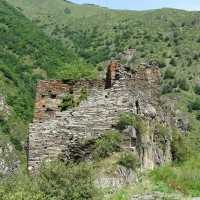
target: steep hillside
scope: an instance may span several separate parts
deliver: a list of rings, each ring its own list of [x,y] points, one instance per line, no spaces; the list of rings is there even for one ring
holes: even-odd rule
[[[56,77],[56,73],[66,64],[76,60],[77,66],[81,65],[82,61],[78,59],[75,55],[64,48],[60,42],[50,39],[18,11],[10,6],[4,1],[0,0],[0,79],[0,97],[1,101],[0,110],[0,131],[1,147],[3,150],[5,143],[9,142],[14,145],[18,151],[22,152],[27,138],[27,124],[32,118],[32,114],[34,94],[35,84],[38,79],[45,79],[51,77]],[[4,107],[9,106],[8,112],[5,112]]]
[[[156,63],[162,70],[162,95],[171,98],[170,105],[174,104],[178,110],[180,128],[184,130],[182,135],[174,135],[172,144],[175,164],[153,171],[150,175],[138,174],[138,184],[125,187],[118,191],[102,191],[104,198],[99,194],[92,182],[98,171],[102,171],[106,174],[115,173],[112,169],[121,163],[138,165],[134,157],[115,155],[119,140],[113,135],[96,142],[96,151],[101,154],[105,152],[105,157],[91,163],[63,165],[59,163],[42,169],[41,175],[32,178],[20,174],[0,183],[0,199],[22,199],[49,200],[54,198],[80,200],[84,199],[115,199],[130,200],[134,194],[156,191],[165,192],[179,192],[187,196],[199,196],[200,186],[199,169],[200,133],[200,50],[200,12],[188,12],[180,10],[166,9],[136,12],[137,11],[117,11],[92,5],[78,5],[64,0],[0,0],[0,148],[0,173],[11,173],[19,164],[19,160],[26,164],[26,158],[24,148],[26,144],[28,122],[32,120],[32,115],[35,83],[39,79],[78,79],[85,78],[92,79],[97,77],[96,65],[101,71],[104,61],[116,56],[120,52],[130,48],[137,49],[135,57],[130,63],[126,63],[130,70],[142,62]],[[133,119],[124,119],[126,126]]]
[[[52,38],[56,38],[63,42],[67,48],[71,49],[89,62],[94,64],[98,64],[101,70],[101,62],[114,56],[128,48],[136,48],[137,52],[132,67],[142,62],[156,62],[162,69],[163,75],[162,90],[163,94],[170,96],[178,102],[178,107],[185,112],[188,113],[188,107],[192,104],[199,104],[199,97],[200,61],[200,38],[199,34],[200,28],[200,12],[190,12],[172,9],[166,9],[136,12],[137,11],[116,11],[91,5],[79,5],[71,3],[68,1],[56,0],[42,1],[36,0],[32,1],[18,0],[6,0],[33,21],[45,32]],[[191,118],[192,124],[191,130],[198,133],[199,127],[198,122],[195,118],[199,118],[199,108],[189,109],[195,111],[189,114],[189,118]]]

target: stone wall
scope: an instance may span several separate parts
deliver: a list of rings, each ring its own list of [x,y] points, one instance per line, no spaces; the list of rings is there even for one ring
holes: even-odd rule
[[[112,130],[116,125],[119,119],[120,114],[126,112],[130,112],[145,118],[149,121],[149,125],[153,121],[157,120],[161,123],[166,123],[168,116],[163,114],[159,105],[160,72],[158,68],[144,65],[137,68],[128,80],[124,75],[126,73],[121,73],[116,66],[111,68],[105,81],[92,81],[63,83],[62,81],[43,81],[39,83],[37,90],[36,112],[34,121],[29,128],[29,147],[28,166],[30,171],[36,171],[43,161],[50,161],[59,157],[66,160],[89,159],[88,149],[90,142],[95,140],[109,130]],[[136,144],[141,161],[145,168],[152,168],[154,165],[154,154],[156,146],[154,141],[153,134],[149,133],[149,135],[146,139],[142,136],[138,136]],[[84,85],[89,91],[87,100],[81,102],[79,106],[62,112],[58,108],[60,100],[60,96],[62,96],[67,92],[80,90]],[[44,118],[43,104],[53,110],[53,115]],[[107,80],[111,80],[111,85],[106,88]],[[163,152],[155,154],[159,156],[163,154]],[[167,160],[170,160],[170,156],[167,155]],[[119,71],[119,75],[115,76]],[[148,132],[151,132],[150,127]]]
[[[105,82],[102,80],[84,81],[86,80],[80,81],[71,81],[51,80],[41,80],[40,82],[39,80],[37,87],[34,117],[34,121],[38,121],[42,122],[46,120],[52,119],[56,118],[55,117],[56,112],[60,111],[60,105],[64,96],[68,93],[75,93],[75,94],[79,92],[81,88],[85,88],[88,92],[89,93],[93,91],[95,89],[97,90],[105,87]]]

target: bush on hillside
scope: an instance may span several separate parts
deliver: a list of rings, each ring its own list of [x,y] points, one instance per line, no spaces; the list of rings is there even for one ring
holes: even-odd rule
[[[134,126],[134,125],[136,122],[136,118],[133,114],[127,113],[122,113],[120,116],[120,118],[118,124],[118,128],[121,130],[125,129],[127,126]]]
[[[122,154],[119,159],[117,163],[120,165],[121,165],[127,168],[128,169],[136,170],[139,166],[139,161],[137,156],[132,152],[126,152]]]
[[[69,109],[70,108],[72,108],[76,106],[75,99],[74,101],[74,96],[73,95],[69,93],[70,94],[66,94],[64,98],[63,98],[61,103],[60,108],[61,111],[65,111]]]
[[[180,89],[185,90],[183,91],[188,91],[189,89],[189,85],[186,79],[184,78],[180,78],[182,79],[178,79],[176,82]]]
[[[172,138],[171,147],[172,157],[173,161],[178,162],[182,162],[188,159],[189,155],[189,149],[184,140],[184,136],[181,135],[181,133],[179,133],[175,128],[172,133]]]
[[[199,122],[200,120],[200,110],[198,113],[197,111],[196,118]]]
[[[132,126],[136,129],[139,134],[146,134],[147,130],[146,131],[147,126],[146,125],[146,121],[140,117],[134,114],[130,113],[124,113],[122,114],[121,114],[118,124],[118,128],[122,130],[126,128],[128,126]]]
[[[167,94],[173,92],[176,87],[177,86],[173,83],[175,82],[169,81],[171,82],[166,82],[166,83],[162,85],[161,89],[161,93],[163,94]]]
[[[169,62],[172,66],[176,66],[177,64],[176,60],[174,59],[176,58],[171,58],[170,62]]]
[[[29,200],[82,200],[89,200],[97,198],[97,191],[94,185],[93,172],[93,168],[89,165],[81,163],[78,165],[72,164],[66,165],[60,162],[56,162],[54,163],[49,163],[43,166],[39,174],[34,176],[35,177],[30,177],[23,173],[18,173],[18,175],[14,175],[4,180],[0,185],[0,199],[5,200],[16,200],[20,199]]]
[[[175,77],[175,72],[169,69],[168,68],[165,72],[164,77],[162,78],[167,79],[174,79]]]
[[[113,132],[107,132],[105,135],[98,139],[97,140],[94,146],[93,157],[97,160],[110,156],[113,152],[117,152],[120,151],[120,146],[122,139],[120,133],[116,131],[111,131]]]
[[[72,11],[68,8],[65,8],[64,11],[65,14],[70,14],[71,12]]]
[[[95,67],[90,64],[87,63],[81,60],[78,60],[77,58],[77,60],[70,64],[66,64],[60,71],[57,72],[58,79],[59,78],[63,80],[73,80],[88,79],[88,80],[92,79],[96,79],[97,75],[97,71]]]
[[[200,84],[196,84],[194,88],[194,90],[195,94],[200,95]]]
[[[196,98],[196,99],[190,102],[189,101],[188,108],[188,109],[190,112],[194,110],[200,110],[200,98]]]
[[[38,182],[40,189],[47,199],[51,199],[51,198],[55,199],[72,200],[86,200],[93,199],[95,195],[96,190],[93,183],[92,168],[92,167],[86,164],[82,163],[78,164],[79,165],[74,164],[70,164],[66,166],[62,163],[54,163],[56,164],[51,163],[51,164],[46,166],[42,168],[40,177],[39,178],[39,182]]]

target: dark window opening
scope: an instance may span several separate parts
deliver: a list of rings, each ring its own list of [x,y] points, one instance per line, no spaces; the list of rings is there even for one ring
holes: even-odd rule
[[[46,112],[50,112],[55,111],[53,109],[49,108],[48,109],[47,107]]]
[[[136,113],[139,114],[140,114],[140,108],[138,99],[135,103],[136,109]]]
[[[105,89],[107,89],[111,88],[112,84],[111,76],[111,72],[110,67],[109,67],[106,74],[106,78]]]
[[[71,83],[71,80],[69,79],[63,79],[62,82],[63,84],[67,84]]]
[[[131,138],[130,146],[132,147],[136,147],[136,138],[132,137]]]
[[[57,95],[56,94],[52,94],[51,93],[50,98],[55,99],[56,99]]]
[[[75,93],[74,92],[72,89],[68,92],[71,94]]]
[[[44,105],[41,107],[45,108],[47,106]]]
[[[44,94],[40,96],[43,98],[46,96]]]

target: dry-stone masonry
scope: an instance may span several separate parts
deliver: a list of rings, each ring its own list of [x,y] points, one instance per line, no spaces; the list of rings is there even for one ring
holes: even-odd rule
[[[109,65],[107,69],[106,80],[86,81],[60,81],[56,80],[42,81],[38,83],[35,108],[35,117],[29,128],[29,136],[28,169],[32,172],[37,170],[43,161],[50,161],[59,158],[66,160],[89,159],[90,148],[89,147],[91,142],[100,137],[109,130],[114,129],[119,119],[120,114],[126,112],[130,112],[147,119],[147,130],[148,134],[140,135],[136,131],[132,126],[130,137],[135,137],[135,148],[139,155],[143,167],[148,169],[153,168],[155,164],[160,164],[171,161],[170,144],[170,138],[166,138],[164,142],[164,147],[161,148],[152,132],[152,125],[156,121],[163,125],[170,123],[169,116],[163,112],[160,106],[160,71],[157,67],[144,64],[140,65],[136,70],[129,71],[118,61],[113,60]],[[87,100],[82,101],[78,106],[62,112],[60,110],[60,105],[64,96],[68,93],[78,96],[82,88],[86,89],[88,95]],[[133,148],[131,142],[129,147]]]

